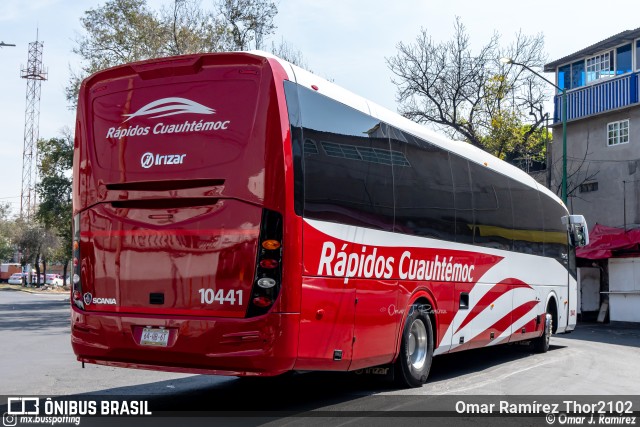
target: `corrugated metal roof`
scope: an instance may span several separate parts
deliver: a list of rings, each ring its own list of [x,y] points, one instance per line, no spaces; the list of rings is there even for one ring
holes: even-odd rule
[[[640,37],[640,28],[633,30],[627,30],[617,34],[581,50],[547,64],[543,67],[545,72],[555,72],[556,66],[571,62],[587,56],[590,56],[607,49],[612,48],[627,41],[632,41],[636,38]]]

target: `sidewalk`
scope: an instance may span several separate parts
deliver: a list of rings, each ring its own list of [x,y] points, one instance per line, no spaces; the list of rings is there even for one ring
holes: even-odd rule
[[[636,347],[640,347],[640,324],[625,322],[603,323],[587,322],[583,323],[579,322],[575,330],[568,334],[564,334],[554,335],[553,337],[570,339],[580,339],[589,341],[609,343],[612,344]]]
[[[0,291],[20,291],[29,293],[48,294],[66,294],[70,292],[69,287],[53,287],[49,286],[45,287],[28,287],[20,285],[12,285],[5,283],[0,283]]]

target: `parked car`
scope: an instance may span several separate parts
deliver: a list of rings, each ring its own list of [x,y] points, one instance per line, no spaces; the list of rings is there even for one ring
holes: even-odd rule
[[[9,277],[8,282],[9,284],[16,285],[22,285],[25,281],[25,274],[21,273],[14,273]]]
[[[57,274],[47,274],[45,283],[48,285],[59,286],[63,286],[64,282],[64,281],[61,275]]]

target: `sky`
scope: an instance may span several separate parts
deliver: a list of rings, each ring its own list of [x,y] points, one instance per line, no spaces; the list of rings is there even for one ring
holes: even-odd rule
[[[283,39],[302,52],[308,67],[321,76],[331,78],[335,83],[396,112],[395,89],[385,59],[395,55],[397,42],[414,42],[421,28],[425,28],[435,41],[445,41],[451,39],[455,17],[460,17],[474,45],[480,46],[489,40],[494,31],[499,33],[503,44],[509,44],[519,30],[528,35],[543,34],[549,63],[620,32],[640,27],[637,12],[639,7],[635,1],[620,0],[610,6],[600,1],[585,0],[577,1],[460,0],[437,1],[429,0],[277,0],[276,33],[266,43]],[[74,128],[75,112],[69,109],[64,90],[69,80],[70,69],[79,70],[80,58],[71,52],[81,31],[80,19],[86,10],[102,6],[106,0],[1,0],[0,5],[0,40],[17,46],[0,48],[0,202],[10,202],[16,214],[20,210],[26,95],[26,81],[20,78],[20,69],[27,65],[28,43],[37,39],[44,43],[43,63],[48,73],[48,80],[41,83],[41,97],[39,134],[41,138],[60,137],[63,127]],[[153,10],[171,4],[173,0],[147,0]],[[210,7],[212,0],[203,0],[203,7]]]

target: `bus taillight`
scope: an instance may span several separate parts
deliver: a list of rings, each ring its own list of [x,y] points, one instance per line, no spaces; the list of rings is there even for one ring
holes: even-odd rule
[[[276,268],[278,267],[279,263],[277,260],[273,259],[264,259],[260,261],[260,267],[267,269],[271,269]]]
[[[81,309],[84,309],[84,305],[82,295],[80,251],[80,214],[76,214],[73,219],[73,237],[72,258],[73,262],[72,271],[72,293],[73,297],[72,300],[75,305]]]
[[[263,209],[254,281],[249,305],[247,313],[247,317],[257,316],[266,313],[271,307],[275,301],[279,293],[281,286],[282,268],[281,264],[282,254],[282,240],[283,232],[282,215],[271,210]]]
[[[252,302],[255,306],[260,307],[269,307],[272,305],[273,301],[267,297],[255,297]]]

